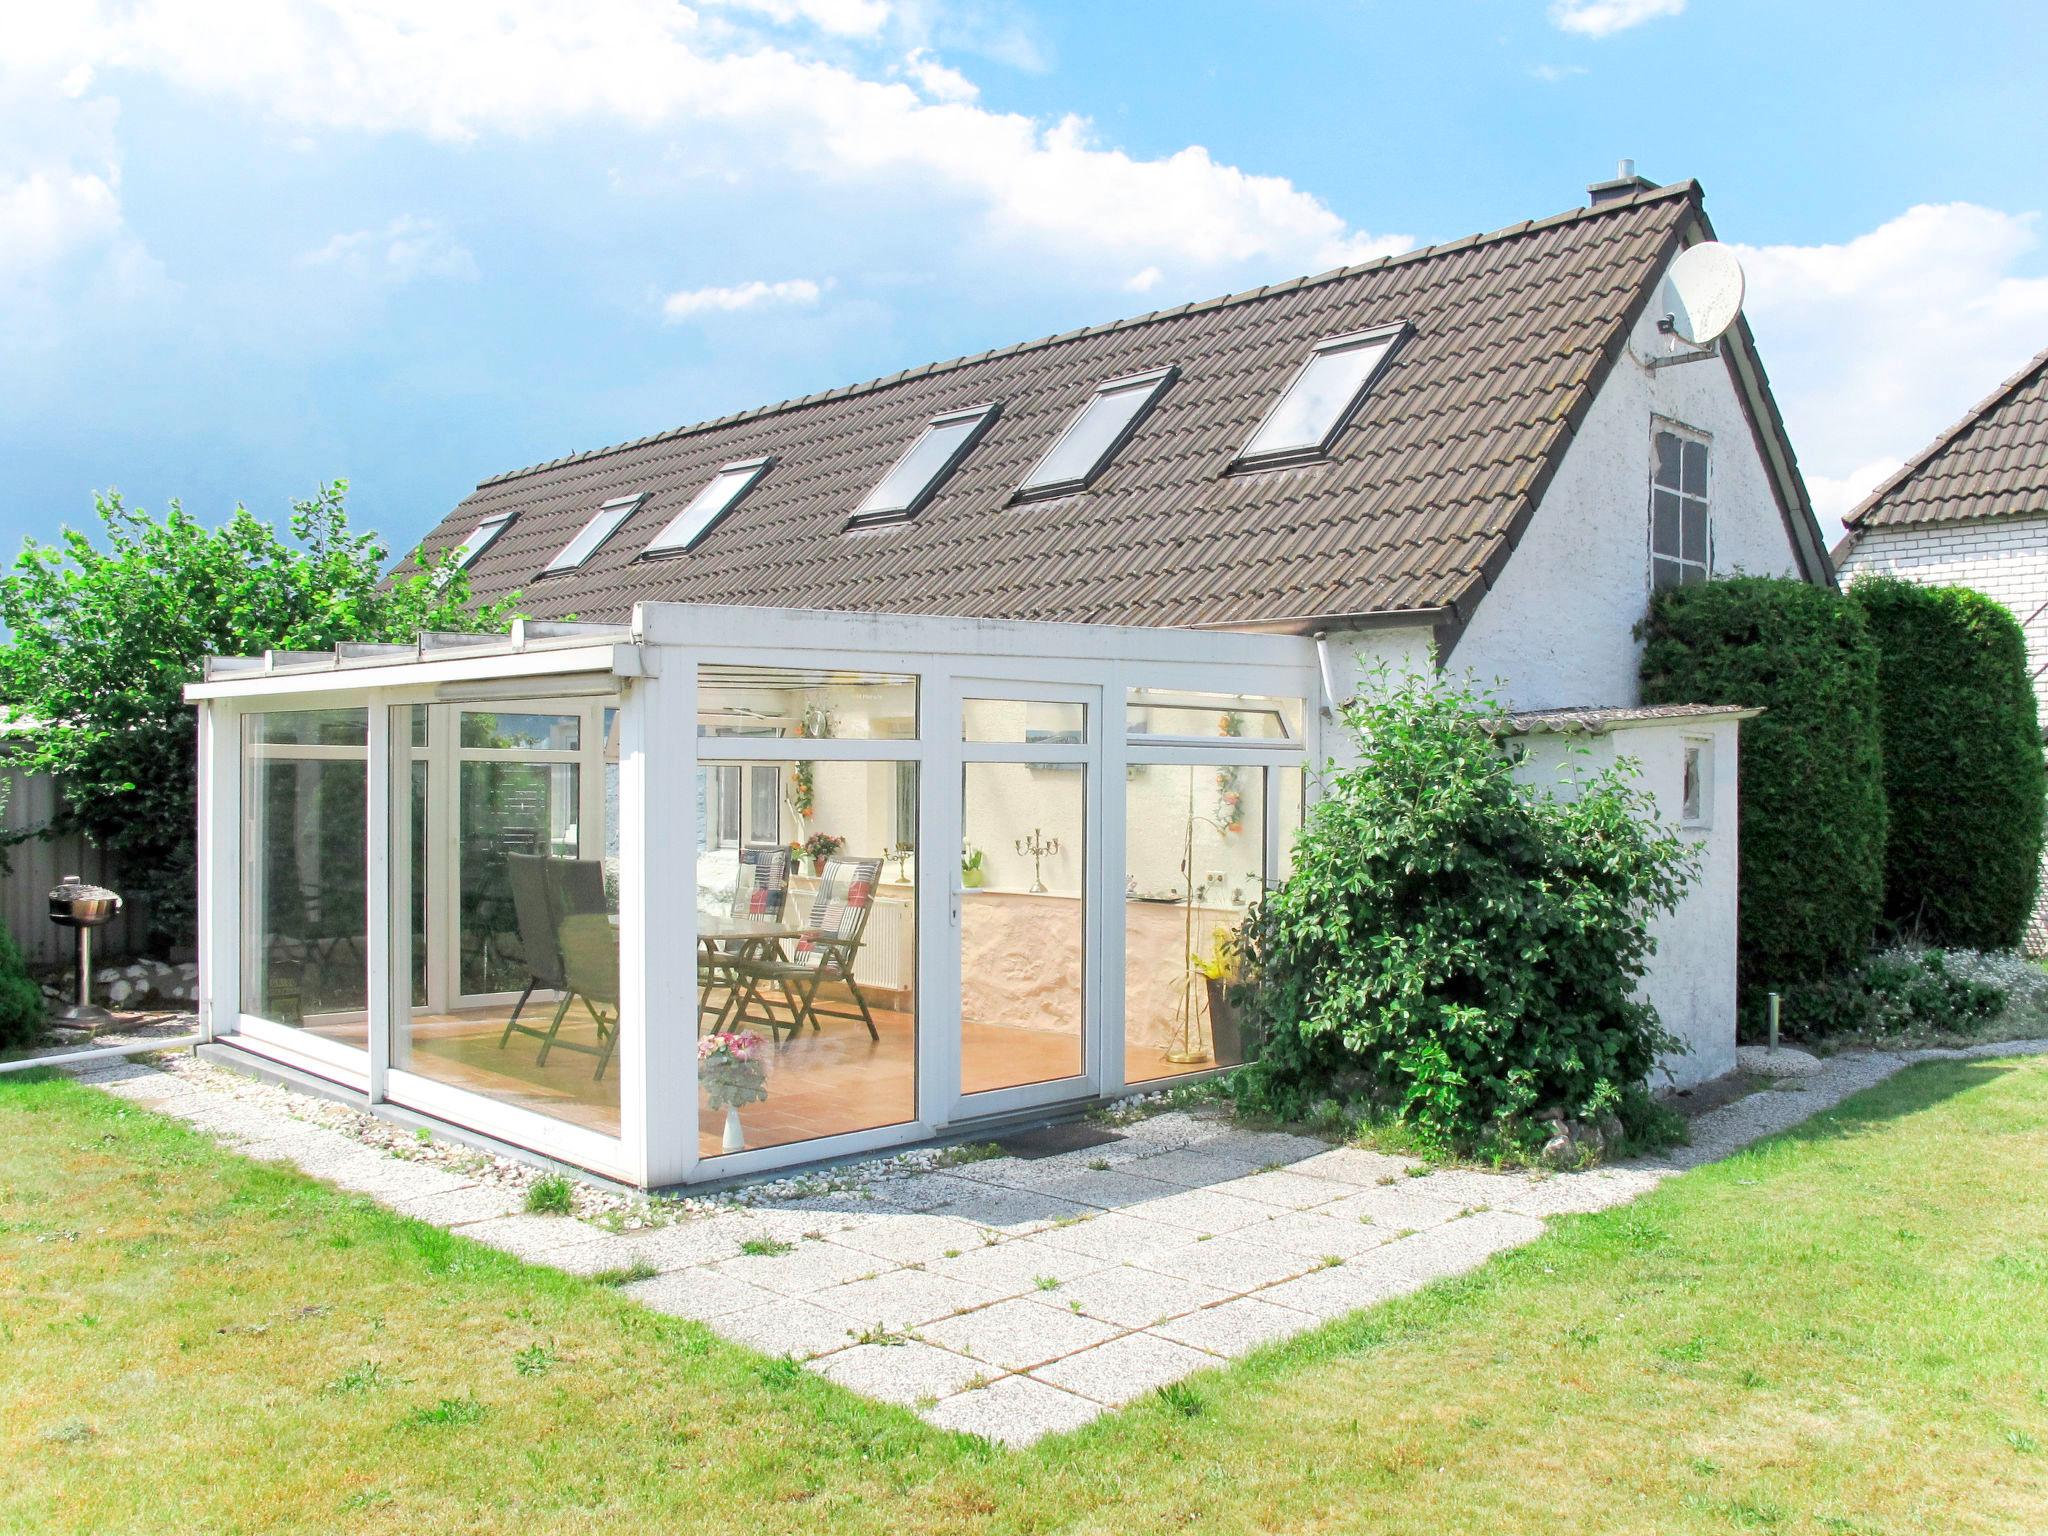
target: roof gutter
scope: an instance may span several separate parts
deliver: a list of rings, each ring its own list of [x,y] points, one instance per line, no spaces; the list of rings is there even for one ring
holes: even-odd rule
[[[1195,630],[1287,634],[1319,638],[1336,630],[1377,630],[1432,627],[1454,616],[1448,605],[1342,614],[1306,615],[1266,620],[1206,622],[1183,626]]]

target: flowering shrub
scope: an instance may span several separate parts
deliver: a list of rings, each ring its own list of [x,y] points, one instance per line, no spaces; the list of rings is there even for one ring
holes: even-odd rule
[[[1248,1107],[1299,1119],[1330,1098],[1353,1099],[1406,1122],[1426,1143],[1512,1155],[1540,1144],[1546,1108],[1590,1121],[1617,1112],[1631,1134],[1654,1121],[1643,1082],[1670,1039],[1637,988],[1653,949],[1649,919],[1675,904],[1695,864],[1692,845],[1659,826],[1651,802],[1622,765],[1583,777],[1571,801],[1517,780],[1500,704],[1449,683],[1413,682],[1348,705],[1343,719],[1360,744],[1355,764],[1332,770],[1298,840],[1293,872],[1245,925],[1243,1006],[1264,1029],[1261,1058],[1237,1078],[1236,1093]]]
[[[762,1037],[751,1030],[712,1033],[701,1038],[698,1044],[699,1077],[710,1107],[716,1110],[740,1107],[765,1100],[767,1067]]]

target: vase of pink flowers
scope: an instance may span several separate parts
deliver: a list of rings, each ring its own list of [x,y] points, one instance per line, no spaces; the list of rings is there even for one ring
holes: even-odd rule
[[[712,1033],[701,1038],[698,1047],[699,1076],[709,1108],[726,1111],[722,1151],[728,1153],[744,1150],[745,1138],[739,1111],[742,1106],[766,1100],[766,1063],[763,1038],[751,1030]]]

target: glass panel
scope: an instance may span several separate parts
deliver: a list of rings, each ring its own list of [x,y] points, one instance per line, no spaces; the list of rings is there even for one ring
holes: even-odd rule
[[[245,716],[245,739],[250,746],[367,746],[367,708],[335,708],[316,710],[264,712]]]
[[[969,698],[962,701],[962,740],[971,742],[1080,744],[1086,740],[1087,705],[1077,702]]]
[[[935,420],[915,444],[900,458],[855,510],[856,518],[911,511],[934,490],[959,457],[963,455],[993,415],[992,409]]]
[[[588,560],[611,535],[638,507],[644,498],[636,496],[608,503],[592,516],[580,531],[544,568],[544,574],[577,568]]]
[[[773,765],[750,765],[747,771],[748,797],[742,838],[749,846],[783,846],[782,792],[783,769]],[[815,765],[798,765],[811,770],[810,793],[815,797]]]
[[[1086,769],[1080,764],[969,763],[964,768],[961,920],[961,1090],[972,1093],[1076,1076],[1083,1072]]]
[[[1702,443],[1688,440],[1683,443],[1683,479],[1682,488],[1686,494],[1699,497],[1707,496],[1708,470],[1708,447]]]
[[[415,747],[426,747],[429,743],[429,711],[426,705],[400,706],[398,713],[398,722],[394,728],[409,736],[410,744]]]
[[[722,468],[649,543],[644,553],[663,553],[688,549],[754,485],[768,467],[766,459]]]
[[[1275,883],[1284,882],[1293,874],[1296,844],[1303,825],[1306,803],[1307,769],[1290,767],[1273,770],[1278,820],[1279,852],[1279,867],[1274,874]]]
[[[1683,536],[1682,556],[1686,561],[1704,564],[1708,561],[1707,509],[1703,503],[1688,500],[1683,504],[1681,517]]]
[[[579,743],[581,760],[536,762],[505,758],[416,761],[401,790],[410,803],[394,809],[411,840],[413,898],[406,913],[413,978],[413,1008],[393,1026],[392,1067],[607,1135],[619,1134],[617,1040],[622,1026],[617,924],[619,867],[617,777],[594,732],[511,730],[516,740]],[[571,721],[579,716],[548,711],[545,702],[484,721]],[[592,791],[592,831],[582,829],[584,787]],[[435,733],[445,731],[450,706],[432,706]],[[433,799],[452,791],[453,805]]]
[[[1683,821],[1690,824],[1700,821],[1702,811],[1702,761],[1705,749],[1701,743],[1687,743],[1684,748],[1681,811]]]
[[[1137,417],[1144,412],[1168,382],[1169,374],[1161,373],[1101,387],[1027,476],[1020,490],[1078,489],[1094,478]]]
[[[1652,562],[1652,576],[1653,590],[1662,590],[1684,584],[1683,568],[1677,561],[1660,558],[1655,558]]]
[[[242,937],[244,973],[242,1007],[245,1012],[360,1049],[367,1049],[367,755],[304,757],[293,755],[293,745],[324,748],[367,740],[366,709],[255,714],[245,717]]]
[[[1127,733],[1134,737],[1155,736],[1210,739],[1300,740],[1304,707],[1301,699],[1133,687],[1127,694]]]
[[[917,733],[917,681],[914,676],[817,669],[789,669],[706,664],[699,668],[699,735],[717,737],[790,737],[911,740]]]
[[[1317,351],[1246,446],[1242,458],[1320,450],[1337,429],[1392,346],[1395,338],[1388,336],[1351,345],[1333,346]]]
[[[1652,552],[1661,555],[1675,557],[1680,554],[1680,498],[1672,492],[1659,489],[1653,491]]]
[[[1264,817],[1266,769],[1248,765],[1133,765],[1126,780],[1127,850],[1125,922],[1125,1070],[1127,1082],[1136,1083],[1240,1064],[1246,1057],[1227,987],[1234,975],[1235,934],[1247,911],[1264,894]]]
[[[1653,484],[1677,490],[1681,484],[1681,440],[1673,433],[1661,431],[1654,435],[1655,462]]]
[[[576,751],[580,746],[581,720],[580,715],[464,711],[461,716],[460,741],[464,748],[487,749]]]
[[[506,517],[486,521],[478,525],[453,552],[452,563],[455,568],[467,568],[487,549],[509,523],[512,518]]]
[[[810,1140],[910,1121],[916,1114],[916,764],[823,761],[814,764],[812,834],[839,844],[836,852],[814,858],[783,845],[699,850],[697,857],[700,1154],[708,1159],[732,1151]],[[794,764],[743,764],[749,778],[780,782]],[[912,809],[905,836],[898,804],[907,793]]]

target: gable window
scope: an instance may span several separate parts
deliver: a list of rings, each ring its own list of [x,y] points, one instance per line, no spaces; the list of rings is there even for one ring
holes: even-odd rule
[[[1712,741],[1687,737],[1683,744],[1683,774],[1681,790],[1681,826],[1691,829],[1706,829],[1712,826]]]
[[[444,582],[452,571],[466,569],[493,543],[514,518],[514,514],[506,514],[480,522],[452,552],[451,558],[440,579]]]
[[[772,465],[772,457],[767,456],[725,464],[651,541],[642,552],[642,558],[685,552],[697,545],[713,526],[745,496]]]
[[[1126,443],[1178,372],[1174,368],[1164,368],[1103,383],[1029,472],[1015,494],[1018,501],[1057,496],[1083,491],[1107,466]]]
[[[647,499],[645,492],[606,501],[577,534],[543,569],[541,575],[553,574],[576,569],[586,562],[633,512]]]
[[[1661,425],[1653,433],[1653,469],[1650,517],[1651,585],[1653,590],[1706,581],[1711,574],[1711,531],[1709,519],[1709,447],[1704,438]]]
[[[989,428],[999,411],[999,405],[987,404],[934,417],[918,440],[902,455],[848,518],[848,527],[907,520],[921,510]]]
[[[1237,466],[1261,466],[1313,461],[1325,455],[1353,415],[1406,333],[1405,323],[1329,338],[1317,343],[1308,359],[1239,454]]]

